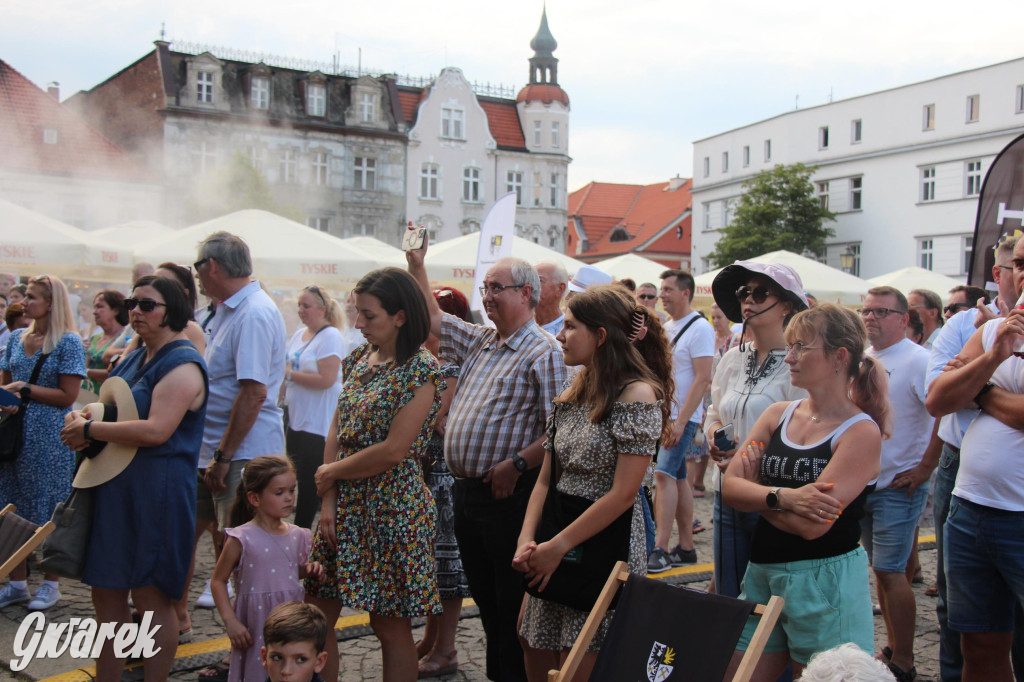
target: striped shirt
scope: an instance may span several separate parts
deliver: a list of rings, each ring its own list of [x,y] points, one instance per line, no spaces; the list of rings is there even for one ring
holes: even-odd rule
[[[499,462],[509,458],[536,440],[544,433],[547,417],[565,379],[563,355],[556,341],[531,319],[497,347],[498,334],[495,329],[466,322],[450,314],[443,314],[439,355],[462,367],[458,389],[449,413],[445,437],[445,456],[448,467],[455,477],[480,478]]]

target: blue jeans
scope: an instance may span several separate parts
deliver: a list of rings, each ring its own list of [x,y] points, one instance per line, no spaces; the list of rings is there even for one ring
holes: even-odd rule
[[[647,499],[647,495],[642,492],[641,495],[644,523],[645,537],[647,556],[649,557],[655,546],[656,540],[655,525],[651,509]]]
[[[697,422],[689,421],[677,445],[671,448],[662,447],[659,449],[655,471],[666,475],[677,481],[685,480],[687,476],[687,465],[686,456],[695,435],[698,426]]]
[[[949,444],[944,444],[935,477],[933,492],[933,508],[937,555],[937,581],[938,595],[936,606],[936,613],[939,625],[939,651],[940,678],[942,682],[960,682],[962,676],[963,658],[960,645],[960,633],[948,628],[946,575],[944,565],[945,546],[943,529],[947,516],[959,466],[959,451],[953,449]]]
[[[714,573],[717,594],[733,597],[738,597],[741,591],[741,584],[749,563],[750,549],[759,514],[755,512],[748,513],[739,511],[722,503],[721,493],[716,491],[714,496],[713,527],[714,559]]]
[[[909,496],[906,488],[887,488],[870,493],[867,497],[861,522],[861,542],[867,551],[874,570],[884,573],[904,573],[909,560],[915,536],[915,531],[927,500],[929,487],[925,482]]]

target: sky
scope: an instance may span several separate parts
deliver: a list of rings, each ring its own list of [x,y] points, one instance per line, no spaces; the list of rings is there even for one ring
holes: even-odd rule
[[[793,110],[881,90],[1024,56],[1024,4],[1018,0],[983,0],[977,4],[939,0],[930,3],[866,0],[852,4],[797,0],[769,3],[746,0],[689,3],[676,0],[547,0],[548,24],[558,43],[558,82],[571,98],[569,190],[593,181],[648,184],[693,175],[692,141]],[[121,0],[0,0],[0,57],[44,89],[50,81],[60,82],[62,99],[97,84],[149,52],[165,25],[167,39],[216,45],[274,55],[329,62],[336,53],[344,64],[373,69],[431,78],[447,65],[461,68],[469,80],[502,84],[519,90],[528,80],[529,43],[539,25],[543,1],[447,0],[443,2],[353,1],[177,0],[173,3]]]

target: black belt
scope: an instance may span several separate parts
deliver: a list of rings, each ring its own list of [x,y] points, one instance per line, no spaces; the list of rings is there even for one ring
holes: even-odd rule
[[[943,444],[951,450],[957,455],[959,456],[960,452],[960,448],[953,445],[947,442],[943,441]]]

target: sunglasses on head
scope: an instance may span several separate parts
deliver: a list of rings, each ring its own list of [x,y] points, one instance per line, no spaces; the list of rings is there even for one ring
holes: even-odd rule
[[[143,312],[151,312],[158,306],[162,306],[166,307],[165,303],[159,302],[152,299],[143,299],[127,298],[122,302],[126,310],[131,311],[137,307]]]
[[[749,297],[752,297],[754,302],[758,304],[764,303],[767,297],[773,293],[768,286],[763,285],[759,285],[751,289],[749,286],[745,285],[737,289],[735,293],[737,300],[741,303]]]

